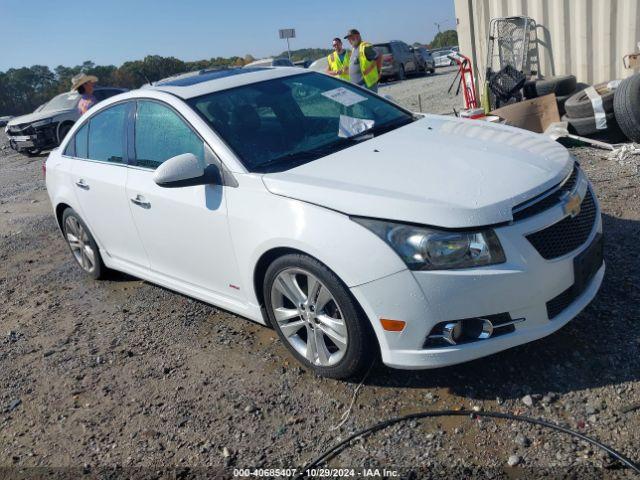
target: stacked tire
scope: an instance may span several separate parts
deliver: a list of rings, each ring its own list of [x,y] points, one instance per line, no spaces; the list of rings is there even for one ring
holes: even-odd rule
[[[636,142],[640,142],[640,74],[636,74],[622,81],[615,91],[613,101],[613,108],[616,120],[622,133],[630,140]]]
[[[563,121],[567,121],[569,125],[569,130],[579,135],[588,137],[593,136],[601,137],[607,140],[614,141],[624,140],[624,135],[621,131],[614,113],[614,91],[609,88],[607,83],[600,83],[593,86],[601,99],[602,103],[602,107],[606,117],[606,129],[598,129],[597,126],[596,118],[591,99],[584,90],[576,93],[566,100],[565,105],[566,114],[562,118]]]
[[[565,110],[565,104],[568,99],[577,92],[585,89],[589,85],[581,83],[578,83],[575,76],[571,75],[564,75],[560,76],[555,76],[532,80],[525,83],[523,90],[525,98],[530,99],[546,95],[551,93],[555,93],[559,114],[564,116]]]

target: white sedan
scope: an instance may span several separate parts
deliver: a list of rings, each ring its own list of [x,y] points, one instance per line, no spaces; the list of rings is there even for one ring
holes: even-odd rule
[[[514,128],[440,116],[414,114],[366,90],[326,75],[294,68],[255,68],[204,72],[170,79],[108,99],[85,114],[46,161],[46,182],[55,217],[78,265],[96,279],[113,268],[199,299],[271,327],[300,363],[322,375],[343,379],[364,371],[378,355],[386,365],[399,368],[433,368],[472,360],[552,334],[579,313],[595,296],[604,274],[599,206],[588,180],[566,149],[545,137]]]

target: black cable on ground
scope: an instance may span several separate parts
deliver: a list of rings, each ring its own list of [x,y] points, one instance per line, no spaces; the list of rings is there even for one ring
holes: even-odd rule
[[[441,411],[428,411],[415,413],[386,420],[356,432],[323,453],[300,469],[300,473],[293,480],[304,479],[306,470],[316,467],[324,461],[346,449],[349,443],[359,437],[373,433],[403,421],[434,417],[455,416],[486,417],[519,421],[549,428],[583,440],[605,451],[610,455],[640,475],[640,465],[608,446],[592,438],[562,426],[534,418],[499,412],[485,411],[449,410]]]

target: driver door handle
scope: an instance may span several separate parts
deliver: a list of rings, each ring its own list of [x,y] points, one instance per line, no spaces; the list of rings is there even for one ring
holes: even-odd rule
[[[132,203],[143,208],[149,209],[151,206],[150,202],[146,201],[145,197],[139,194],[134,198],[130,199]]]
[[[85,190],[87,190],[90,188],[88,184],[83,180],[85,179],[79,179],[79,180],[75,182],[75,184],[76,186]]]

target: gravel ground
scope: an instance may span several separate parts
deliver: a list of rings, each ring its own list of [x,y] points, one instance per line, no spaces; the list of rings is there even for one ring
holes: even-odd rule
[[[447,93],[449,87],[454,80],[458,67],[437,68],[435,74],[422,76],[410,77],[404,81],[382,83],[379,90],[380,95],[389,95],[402,106],[416,112],[420,111],[430,113],[452,115],[453,109],[460,110],[463,104],[462,92],[456,96],[457,81],[451,93]]]
[[[640,254],[640,168],[637,160],[619,163],[597,149],[581,148],[573,150],[592,180],[604,212],[607,272],[601,291],[589,307],[565,328],[545,339],[463,365],[422,372],[395,371],[375,364],[362,384],[320,379],[298,367],[270,329],[124,274],[100,283],[86,278],[74,264],[52,216],[41,172],[44,157],[28,158],[6,149],[0,151],[0,478],[229,478],[235,468],[291,468],[299,466],[356,430],[380,420],[423,410],[473,408],[533,416],[566,426],[605,442],[632,458],[640,461],[640,410],[625,412],[626,407],[640,404],[640,269],[637,261]],[[537,427],[514,422],[457,417],[405,422],[365,438],[330,461],[332,467],[396,469],[403,478],[528,478],[548,474],[557,478],[631,478],[631,473],[588,444]],[[382,91],[410,92],[409,85],[448,84],[444,73],[383,87]],[[438,113],[460,103],[443,99],[428,110]]]

